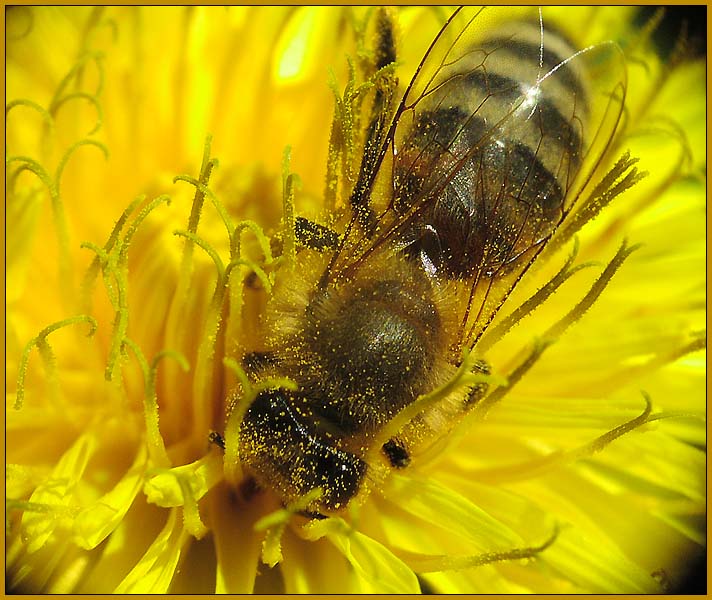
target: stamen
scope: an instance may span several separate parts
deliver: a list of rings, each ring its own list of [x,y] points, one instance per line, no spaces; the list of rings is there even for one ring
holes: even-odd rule
[[[170,198],[166,195],[162,195],[150,202],[135,218],[118,246],[112,253],[116,251],[116,273],[118,304],[116,311],[110,340],[110,344],[105,371],[105,377],[106,381],[112,381],[115,367],[122,348],[128,327],[128,249],[133,236],[143,221],[156,207],[165,202],[170,204]]]
[[[555,542],[559,534],[559,526],[556,525],[553,532],[547,540],[538,546],[515,548],[507,551],[486,553],[470,556],[457,556],[447,555],[431,556],[407,552],[396,553],[404,560],[418,573],[426,573],[452,571],[478,567],[488,564],[507,561],[531,559],[540,554]]]
[[[233,229],[231,217],[222,203],[213,192],[204,184],[203,184],[198,180],[188,175],[179,175],[173,178],[173,183],[177,183],[179,180],[190,184],[210,199],[224,224],[229,238],[232,236]]]
[[[77,149],[83,146],[92,146],[97,148],[102,151],[105,159],[109,160],[109,152],[107,147],[102,143],[98,141],[90,139],[84,139],[75,143],[67,149],[59,163],[55,175],[55,184],[57,189],[60,189],[61,177],[65,167],[69,160]]]
[[[16,410],[21,410],[25,393],[24,383],[31,349],[36,346],[43,360],[47,376],[47,380],[54,388],[56,385],[56,374],[55,370],[56,362],[56,358],[51,348],[46,339],[49,334],[61,328],[74,324],[82,322],[88,322],[91,327],[86,337],[92,337],[96,331],[98,325],[96,320],[91,315],[78,315],[54,323],[41,330],[39,334],[28,342],[25,347],[22,354],[18,370],[18,374],[16,398],[13,408]]]
[[[118,237],[126,222],[137,206],[145,200],[146,196],[143,193],[133,200],[124,210],[115,225],[108,239],[103,248],[100,252],[95,245],[90,242],[83,242],[80,247],[94,250],[97,254],[88,268],[85,274],[82,284],[83,303],[88,313],[91,306],[91,292],[100,268],[104,269],[109,261],[109,254],[118,240]],[[112,302],[112,306],[116,307],[116,302]]]
[[[565,282],[573,275],[582,270],[596,265],[597,263],[591,261],[572,267],[578,252],[579,246],[578,238],[574,236],[574,246],[570,255],[562,267],[542,288],[494,326],[489,329],[477,344],[478,353],[483,355],[496,343],[500,340],[521,320],[538,308]]]
[[[536,363],[547,348],[556,341],[568,328],[585,314],[598,298],[610,282],[613,276],[628,257],[641,246],[628,247],[625,239],[616,254],[584,297],[562,318],[551,326],[540,339],[536,339],[533,347],[528,354],[512,372],[507,378],[508,383],[495,389],[478,403],[477,408],[472,414],[482,419],[492,406],[502,399],[511,389]]]
[[[250,220],[244,220],[239,222],[235,228],[231,237],[231,258],[236,259],[241,258],[241,239],[242,233],[246,230],[251,231],[255,237],[259,245],[264,257],[264,262],[265,266],[271,265],[274,260],[272,256],[269,239],[265,234],[262,228],[256,223]]]
[[[329,85],[334,95],[334,115],[331,127],[328,153],[326,181],[324,195],[324,204],[328,213],[332,214],[336,207],[336,198],[339,186],[339,176],[338,172],[340,166],[342,183],[341,188],[342,202],[347,202],[356,178],[354,174],[359,165],[357,158],[357,132],[361,132],[360,119],[362,105],[368,91],[377,87],[381,82],[391,80],[395,71],[395,63],[390,63],[373,73],[371,68],[361,68],[367,76],[366,81],[356,84],[356,71],[352,59],[347,56],[348,78],[342,96],[333,73],[330,73]],[[357,35],[357,54],[362,57],[367,53],[363,46],[363,39]]]
[[[6,106],[6,123],[10,112],[14,107],[22,106],[31,108],[40,114],[50,135],[54,135],[54,128],[55,126],[53,117],[40,105],[30,100],[24,99],[19,99],[9,102]]]
[[[217,270],[218,280],[217,285],[220,286],[225,284],[225,268],[220,257],[212,246],[198,236],[188,231],[175,230],[172,234],[184,237],[190,240],[204,250],[213,261]]]
[[[223,263],[216,251],[204,240],[191,232],[177,231],[173,234],[184,236],[204,250],[212,258],[217,270],[217,278],[214,292],[207,310],[196,361],[196,369],[194,379],[194,416],[192,430],[196,436],[201,437],[209,430],[212,414],[204,409],[204,399],[213,395],[212,387],[213,377],[212,361],[215,351],[221,319],[221,312],[227,285],[226,273]]]
[[[630,157],[630,153],[626,152],[606,174],[577,209],[564,223],[557,231],[554,238],[547,246],[538,259],[540,261],[546,261],[553,251],[559,248],[578,232],[583,226],[594,218],[618,196],[632,187],[647,176],[647,172],[639,172],[635,165],[640,159]]]
[[[103,112],[102,107],[97,97],[85,92],[74,92],[63,97],[57,101],[53,108],[53,114],[56,114],[61,106],[70,101],[80,99],[86,100],[88,102],[94,107],[97,113],[97,117],[94,127],[84,135],[91,136],[98,132],[103,123]]]
[[[375,437],[371,447],[374,452],[378,452],[387,441],[392,438],[417,416],[427,411],[429,407],[433,406],[449,395],[464,387],[470,387],[479,383],[495,384],[505,388],[507,381],[496,375],[472,371],[477,359],[474,352],[464,352],[461,363],[456,372],[446,383],[429,393],[419,396],[416,400],[396,414],[381,431]]]
[[[161,351],[153,359],[150,368],[142,352],[136,343],[128,337],[123,341],[133,350],[144,376],[144,414],[149,455],[153,464],[160,467],[168,467],[171,463],[166,451],[165,443],[160,432],[159,421],[158,403],[156,387],[156,379],[158,363],[164,358],[168,357],[173,358],[184,372],[189,371],[189,364],[187,360],[181,353],[170,350]]]
[[[230,262],[225,271],[226,277],[229,277],[233,269],[240,266],[244,266],[255,273],[255,274],[260,280],[264,287],[266,292],[270,295],[273,285],[271,279],[263,269],[253,261],[245,259],[238,259]]]
[[[201,187],[206,190],[213,168],[219,165],[218,159],[210,158],[210,153],[212,136],[208,135],[205,142],[203,156],[200,171],[199,182],[200,186],[197,187],[192,206],[188,224],[188,231],[194,234],[196,233],[204,201],[205,194],[201,189]]]
[[[96,65],[98,76],[97,86],[93,93],[87,94],[97,99],[103,90],[105,75],[103,65],[104,54],[99,52],[89,52],[80,58],[61,81],[49,105],[48,112],[55,118],[57,109],[63,104],[67,97],[64,93],[70,82],[75,79],[78,84],[84,68],[88,63],[92,62]]]
[[[115,43],[118,39],[118,26],[114,18],[100,19],[106,7],[101,7],[96,7],[93,11],[87,22],[83,35],[82,43],[81,45],[85,50],[90,47],[91,40],[91,36],[102,27],[108,27],[112,33],[112,38]]]
[[[282,180],[283,214],[281,232],[281,237],[283,246],[282,253],[285,267],[289,273],[294,270],[296,258],[295,221],[294,208],[294,201],[296,188],[301,186],[298,176],[290,172],[289,167],[291,156],[291,149],[288,145],[284,150],[282,164]]]
[[[245,268],[255,273],[262,283],[267,293],[271,294],[272,288],[273,274],[268,275],[264,269],[252,261],[241,257],[242,235],[249,230],[254,236],[263,254],[263,267],[271,267],[275,262],[272,256],[269,240],[260,226],[250,220],[243,220],[238,223],[231,236],[230,243],[230,252],[231,260],[226,269],[227,284],[229,289],[228,315],[226,321],[225,340],[233,346],[225,348],[228,354],[239,352],[237,346],[241,336],[244,284],[244,274]],[[237,272],[237,277],[232,277],[233,272]]]
[[[196,235],[208,184],[213,167],[219,163],[216,159],[210,158],[211,138],[210,134],[205,141],[200,173],[194,196],[185,236],[186,240],[183,249],[183,253],[179,270],[177,286],[167,320],[167,331],[166,342],[171,347],[182,347],[187,335],[187,328],[191,320],[188,316],[188,297],[193,269],[193,248],[197,238],[190,237]],[[204,421],[208,416],[202,404],[206,397],[212,397],[212,392],[204,379],[209,378],[210,369],[205,364],[206,355],[212,356],[212,348],[205,348],[205,337],[217,333],[216,310],[213,305],[216,299],[215,293],[205,323],[213,322],[213,327],[205,327],[196,364],[196,375],[194,379],[194,402],[198,411],[194,414],[203,416],[203,422],[193,422],[193,431],[201,439],[210,426]],[[222,287],[219,280],[216,294]],[[199,433],[197,427],[205,427]],[[213,342],[217,343],[216,336]],[[210,254],[205,247],[203,249]]]
[[[651,418],[652,403],[647,393],[643,392],[646,406],[643,412],[638,416],[623,424],[616,427],[582,446],[568,450],[556,451],[541,457],[528,461],[512,465],[476,470],[470,473],[479,481],[492,484],[530,479],[537,477],[550,470],[590,456],[601,451],[616,439],[650,422]]]
[[[224,436],[225,446],[224,461],[225,479],[233,486],[237,485],[244,477],[239,454],[239,431],[245,414],[254,400],[260,392],[269,389],[283,389],[295,391],[299,388],[296,383],[286,378],[267,378],[256,385],[252,385],[243,369],[232,358],[223,358],[223,364],[235,372],[239,380],[239,387],[231,396],[231,405],[225,428]],[[240,397],[240,388],[243,393]]]
[[[641,392],[646,402],[646,407],[642,414],[628,422],[621,425],[600,436],[588,444],[575,451],[568,452],[572,460],[576,459],[599,452],[616,439],[638,427],[645,425],[652,410],[652,403],[650,397],[646,392]]]
[[[297,500],[291,503],[286,507],[273,512],[258,520],[253,527],[255,531],[261,531],[266,530],[266,532],[262,547],[262,561],[272,568],[282,560],[281,543],[281,538],[285,528],[292,516],[306,510],[312,502],[317,501],[322,495],[324,491],[320,488],[315,488]]]
[[[70,254],[69,249],[69,237],[67,221],[60,195],[55,181],[52,180],[47,172],[39,162],[31,158],[23,156],[14,156],[6,158],[6,167],[15,161],[23,164],[15,173],[15,177],[23,170],[27,170],[36,175],[45,186],[49,192],[58,243],[58,269],[63,301],[67,308],[72,306],[74,297],[72,291],[73,286]]]
[[[576,304],[572,310],[545,332],[544,337],[547,339],[558,339],[569,327],[583,316],[590,308],[609,284],[613,276],[622,265],[625,260],[634,252],[639,249],[642,245],[627,246],[627,240],[624,240],[616,254],[606,267],[601,275],[594,283],[590,290],[578,304]]]

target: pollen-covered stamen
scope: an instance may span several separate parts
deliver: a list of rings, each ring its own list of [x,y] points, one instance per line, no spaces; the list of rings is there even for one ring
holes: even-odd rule
[[[470,556],[463,556],[447,555],[431,556],[401,551],[397,553],[416,573],[426,573],[452,571],[478,567],[488,564],[507,561],[531,559],[535,558],[555,542],[559,534],[559,528],[557,524],[548,539],[541,544],[536,546],[516,548],[499,552],[491,552]]]
[[[465,352],[458,369],[451,379],[438,388],[427,394],[422,395],[398,412],[374,437],[372,448],[374,452],[380,452],[382,447],[392,438],[396,437],[398,433],[412,420],[440,402],[449,395],[463,388],[468,388],[480,383],[494,384],[501,387],[506,385],[506,381],[494,374],[486,374],[474,368],[478,359],[473,352]]]
[[[639,172],[635,165],[639,159],[631,157],[627,151],[614,165],[588,195],[584,200],[556,232],[553,238],[542,252],[538,258],[540,264],[548,260],[552,253],[566,243],[587,223],[593,219],[618,196],[631,188],[647,176],[647,172]]]
[[[228,237],[232,235],[233,228],[231,219],[224,205],[219,200],[212,190],[208,186],[197,179],[188,175],[179,175],[173,178],[173,183],[176,183],[180,181],[188,183],[196,188],[201,193],[209,198],[226,228]]]
[[[246,231],[250,231],[254,235],[264,257],[264,265],[268,266],[272,264],[274,260],[272,256],[269,239],[265,234],[262,228],[256,223],[250,220],[242,220],[236,226],[232,234],[230,247],[231,249],[231,259],[236,260],[242,258],[241,247],[242,234]]]
[[[282,561],[281,538],[287,525],[293,516],[304,512],[311,505],[323,496],[323,489],[315,488],[302,497],[283,508],[273,512],[258,520],[253,527],[255,531],[266,531],[262,546],[262,561],[269,566],[273,567]]]
[[[552,278],[533,295],[495,325],[488,329],[476,346],[479,353],[484,354],[503,337],[520,321],[539,307],[564,283],[574,274],[584,269],[595,266],[595,262],[587,262],[572,266],[577,255],[579,246],[578,238],[575,237],[572,252],[563,266]]]
[[[210,256],[217,270],[216,286],[201,329],[201,339],[198,350],[193,381],[193,417],[190,436],[198,443],[212,427],[215,418],[214,403],[210,402],[206,411],[205,399],[220,396],[212,364],[219,340],[219,334],[225,297],[230,281],[230,274],[235,267],[248,264],[235,253],[239,248],[239,235],[223,205],[208,187],[211,171],[218,163],[216,159],[210,157],[211,136],[207,136],[205,144],[199,178],[196,180],[188,176],[178,176],[174,181],[185,181],[195,186],[196,190],[186,232],[174,232],[187,238],[182,257],[178,287],[174,296],[175,300],[169,315],[169,336],[179,348],[187,333],[187,324],[191,321],[185,314],[193,267],[193,246],[198,245]],[[223,221],[230,241],[231,259],[227,267],[213,247],[196,234],[204,201],[206,196],[210,199]],[[235,298],[235,288],[231,286],[231,298]],[[266,273],[256,268],[263,277],[267,280]]]
[[[116,276],[118,303],[113,324],[110,344],[105,371],[105,377],[106,381],[112,381],[115,369],[128,328],[129,311],[128,302],[128,251],[132,238],[146,217],[158,206],[163,203],[170,203],[170,198],[166,195],[162,195],[150,202],[135,218],[121,241],[112,252],[114,263],[116,267]]]
[[[649,396],[643,391],[646,406],[643,412],[638,416],[614,428],[591,441],[573,449],[558,451],[524,462],[506,466],[475,470],[470,474],[479,481],[491,484],[531,479],[538,477],[553,469],[558,468],[590,456],[603,450],[612,442],[627,433],[639,428],[653,420],[657,420],[663,416],[651,416],[652,404]]]
[[[186,313],[187,309],[187,297],[192,278],[193,266],[193,248],[195,241],[189,237],[196,234],[205,196],[204,190],[207,186],[213,167],[217,165],[217,161],[210,158],[211,137],[207,136],[205,143],[201,167],[194,197],[188,222],[186,240],[181,261],[177,286],[174,296],[174,300],[169,313],[167,323],[167,342],[169,346],[179,348],[184,346],[183,342],[186,337],[188,325],[191,321]],[[188,176],[184,177],[178,176],[174,181],[193,181]]]
[[[125,338],[124,342],[133,352],[141,368],[144,379],[144,411],[148,449],[151,460],[154,465],[160,467],[168,467],[171,463],[167,454],[164,441],[160,432],[159,423],[158,401],[155,382],[156,382],[157,367],[160,360],[167,357],[175,358],[183,371],[188,371],[189,365],[184,356],[178,352],[167,350],[158,353],[149,366],[139,346],[129,338]]]
[[[295,223],[294,204],[295,192],[298,187],[302,187],[298,176],[290,171],[291,148],[289,146],[284,149],[282,164],[282,182],[283,212],[281,228],[282,250],[282,256],[284,260],[284,266],[289,273],[295,268],[296,254]]]
[[[177,231],[173,234],[183,236],[206,252],[214,262],[217,273],[215,288],[207,310],[197,355],[194,382],[193,424],[192,431],[194,439],[202,438],[212,425],[213,418],[212,409],[212,403],[208,403],[208,410],[206,410],[205,398],[214,398],[212,362],[216,347],[218,330],[220,326],[222,308],[227,286],[227,279],[225,275],[225,268],[219,255],[205,240],[188,231]]]
[[[594,283],[589,291],[563,318],[558,321],[544,333],[544,339],[558,339],[570,326],[581,318],[588,311],[608,285],[615,274],[629,256],[641,247],[640,245],[627,246],[627,240],[624,240],[616,254],[606,267],[601,275]]]
[[[58,398],[56,371],[56,358],[46,338],[51,333],[66,326],[82,322],[89,322],[90,328],[87,337],[93,336],[97,328],[97,322],[91,315],[77,315],[77,316],[62,320],[46,327],[34,338],[27,343],[23,351],[18,370],[16,398],[13,408],[19,411],[22,407],[25,391],[24,383],[31,350],[35,345],[43,361],[47,376],[47,380],[54,392],[54,396]]]
[[[226,356],[239,354],[239,341],[241,337],[242,315],[244,300],[245,271],[256,274],[268,295],[271,294],[274,275],[270,268],[276,262],[272,255],[269,238],[265,234],[261,227],[251,220],[242,220],[236,225],[230,237],[230,254],[231,260],[226,268],[229,290],[229,312],[226,321],[225,337],[226,341]],[[264,257],[262,267],[252,260],[242,257],[242,235],[247,231],[252,232]],[[270,270],[269,276],[266,269]]]
[[[337,204],[337,195],[339,188],[339,176],[342,181],[341,186],[342,196],[346,196],[354,182],[354,170],[357,166],[355,159],[356,137],[359,129],[358,122],[365,93],[373,84],[369,82],[356,84],[356,71],[352,60],[347,57],[348,71],[348,80],[342,96],[332,72],[329,83],[334,96],[334,114],[331,126],[329,141],[326,180],[324,195],[325,206],[329,212],[333,211]]]
[[[625,239],[620,248],[590,289],[588,293],[562,318],[551,326],[541,337],[535,341],[534,346],[507,377],[507,384],[496,388],[477,405],[477,410],[472,413],[482,419],[490,408],[504,397],[512,388],[537,362],[547,347],[554,343],[569,327],[583,316],[595,302],[610,282],[613,276],[624,262],[639,246],[628,247]]]
[[[110,235],[107,241],[102,248],[97,247],[96,245],[90,242],[82,242],[80,248],[87,248],[93,250],[97,255],[92,261],[85,274],[82,284],[82,288],[83,296],[82,301],[87,311],[91,309],[91,295],[93,286],[100,270],[105,270],[108,263],[111,252],[118,240],[121,232],[129,217],[139,205],[145,201],[146,196],[142,194],[136,198],[125,208],[120,217],[114,226]],[[115,309],[117,303],[110,293],[110,299]]]

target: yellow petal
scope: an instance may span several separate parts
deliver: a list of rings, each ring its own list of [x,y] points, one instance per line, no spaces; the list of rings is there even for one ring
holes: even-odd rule
[[[660,593],[659,586],[652,576],[644,571],[636,564],[626,558],[614,547],[586,537],[579,530],[567,529],[562,532],[556,542],[542,554],[542,559],[561,575],[593,593]]]
[[[304,529],[305,536],[312,541],[326,536],[346,558],[355,570],[356,574],[363,580],[362,593],[420,593],[420,587],[414,573],[399,559],[383,545],[367,536],[349,528],[343,520],[336,518],[331,518],[320,521],[311,521]]]
[[[75,502],[74,495],[75,487],[79,481],[90,458],[97,447],[97,439],[93,433],[86,433],[79,437],[75,444],[64,453],[49,479],[40,484],[29,499],[29,503],[48,507],[48,512],[25,511],[22,518],[22,526],[23,534],[28,538],[28,552],[32,553],[44,545],[53,533],[56,528],[71,526],[71,510]]]
[[[144,555],[131,571],[115,589],[115,593],[166,593],[171,583],[181,555],[190,537],[184,530],[178,517],[179,509],[172,509],[165,526]]]
[[[73,526],[73,541],[83,548],[90,549],[95,547],[114,531],[126,514],[141,487],[146,466],[147,454],[145,446],[141,446],[134,462],[131,468],[112,490],[105,494],[98,500],[85,508],[76,516]]]
[[[523,541],[515,532],[460,494],[434,481],[394,474],[388,486],[386,498],[391,499],[402,510],[409,514],[411,518],[438,528],[442,531],[467,541],[469,549],[465,554],[474,554],[480,551],[489,551],[495,549],[506,549],[523,545]]]
[[[258,568],[263,533],[254,531],[253,526],[260,514],[260,507],[254,503],[247,505],[237,502],[234,497],[234,491],[223,484],[208,497],[209,506],[210,524],[213,534],[217,558],[217,565],[215,589],[216,593],[243,594],[252,593]]]
[[[202,498],[222,477],[222,461],[218,453],[211,453],[192,463],[165,470],[161,469],[154,475],[147,480],[144,486],[144,491],[149,502],[164,507],[173,507],[182,506],[185,500],[180,481],[182,479],[188,483],[194,500]]]

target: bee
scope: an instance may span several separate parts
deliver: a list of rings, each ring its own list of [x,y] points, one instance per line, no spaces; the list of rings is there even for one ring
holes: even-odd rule
[[[487,392],[486,382],[449,393],[407,419],[401,418],[417,400],[450,382],[462,362],[463,353],[475,353],[474,372],[486,375],[491,369],[484,356],[478,356],[478,342],[505,300],[572,210],[610,142],[622,113],[626,70],[618,48],[611,42],[578,50],[537,11],[513,21],[504,9],[458,9],[435,37],[398,102],[392,85],[377,90],[366,132],[360,171],[337,231],[298,217],[296,234],[301,246],[298,270],[278,279],[265,313],[266,349],[247,355],[243,361],[253,382],[287,377],[296,387],[263,387],[246,410],[239,429],[239,457],[260,487],[273,490],[285,505],[314,494],[305,511],[314,516],[336,514],[367,496],[392,470],[406,468],[452,428]],[[383,67],[396,60],[390,20],[380,16],[376,67]]]

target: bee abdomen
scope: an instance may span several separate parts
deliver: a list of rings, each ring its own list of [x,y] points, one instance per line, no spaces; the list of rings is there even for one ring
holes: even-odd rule
[[[310,315],[305,334],[309,349],[320,366],[318,387],[323,391],[311,394],[310,405],[314,412],[346,434],[374,431],[412,401],[425,385],[438,345],[443,343],[441,319],[430,293],[428,282],[408,281],[402,273],[394,273],[395,278],[377,281],[368,279],[353,285],[353,290],[344,295],[326,293],[316,297],[310,306]]]
[[[402,215],[422,203],[429,207],[405,234],[408,242],[406,254],[421,259],[428,269],[435,268],[451,279],[467,279],[478,269],[491,277],[552,233],[564,212],[567,192],[583,158],[587,115],[585,75],[576,61],[566,61],[576,52],[561,35],[546,31],[543,47],[538,24],[518,23],[479,43],[476,48],[442,72],[429,95],[422,98],[414,122],[401,144],[396,160],[393,207]]]

